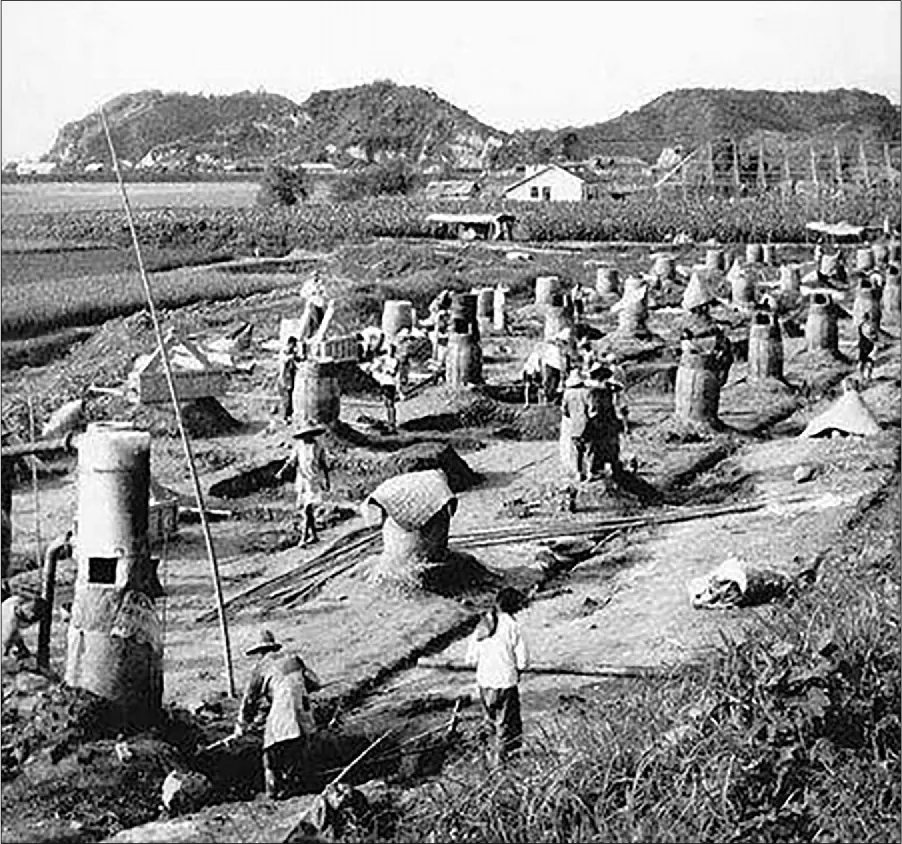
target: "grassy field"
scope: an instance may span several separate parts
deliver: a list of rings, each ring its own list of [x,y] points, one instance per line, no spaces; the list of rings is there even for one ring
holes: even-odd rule
[[[121,195],[115,183],[83,183],[45,182],[45,183],[0,184],[0,197],[5,215],[57,212],[111,210],[122,209]],[[130,203],[134,209],[158,208],[243,207],[253,205],[258,187],[255,181],[234,182],[165,183],[128,183],[127,188]]]

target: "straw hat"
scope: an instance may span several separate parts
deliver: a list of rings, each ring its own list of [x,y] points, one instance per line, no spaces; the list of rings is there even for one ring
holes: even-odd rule
[[[612,371],[609,366],[602,363],[597,363],[590,368],[588,375],[589,380],[594,383],[600,383],[605,381],[611,377]]]
[[[292,430],[291,437],[295,439],[318,436],[324,434],[326,429],[322,426],[304,422],[300,422]]]
[[[256,654],[280,650],[282,646],[275,638],[271,631],[267,630],[262,630],[258,643],[247,649],[246,655],[250,656]]]
[[[565,387],[571,388],[575,387],[582,386],[583,383],[582,378],[578,371],[574,370],[568,376],[565,382]]]

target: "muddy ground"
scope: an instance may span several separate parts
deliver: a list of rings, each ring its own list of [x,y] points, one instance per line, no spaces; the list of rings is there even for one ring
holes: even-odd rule
[[[840,320],[840,358],[809,356],[799,332],[785,331],[786,384],[751,385],[744,360],[737,361],[721,396],[722,429],[688,437],[673,426],[672,368],[676,359],[679,287],[659,297],[648,321],[656,343],[624,348],[633,431],[622,443],[637,469],[623,486],[605,480],[578,490],[575,513],[565,507],[568,478],[559,460],[557,408],[523,406],[517,383],[522,364],[541,331],[541,315],[531,300],[531,278],[550,272],[592,283],[595,260],[608,259],[636,272],[650,267],[648,249],[600,255],[573,248],[535,253],[510,300],[508,331],[483,337],[485,388],[456,391],[429,385],[399,405],[399,434],[381,433],[382,406],[366,379],[346,374],[340,424],[325,439],[336,466],[336,491],[325,511],[321,545],[298,549],[291,485],[272,480],[290,442],[272,410],[278,318],[299,310],[299,295],[284,290],[239,303],[189,307],[166,318],[190,327],[203,342],[217,339],[238,319],[254,324],[254,339],[217,410],[199,408],[193,446],[208,506],[230,514],[210,523],[227,610],[235,689],[240,692],[251,666],[243,653],[265,627],[311,662],[326,685],[317,696],[319,768],[306,790],[312,793],[384,730],[394,730],[378,760],[357,770],[356,781],[404,787],[440,773],[447,749],[435,753],[421,737],[429,729],[442,731],[456,702],[462,725],[478,725],[471,673],[417,666],[417,658],[457,662],[476,617],[501,582],[517,585],[531,598],[519,617],[535,662],[599,674],[526,674],[522,686],[526,739],[565,697],[616,694],[619,683],[643,682],[630,676],[690,662],[728,636],[741,639],[748,619],[766,616],[772,604],[736,610],[693,610],[686,587],[730,556],[791,577],[809,570],[840,537],[857,508],[899,472],[899,324],[886,324],[874,377],[862,395],[882,425],[882,434],[866,439],[799,439],[805,424],[839,395],[841,378],[855,370],[851,320]],[[4,662],[4,777],[2,826],[4,840],[95,840],[157,817],[159,783],[178,764],[219,771],[211,807],[192,821],[135,832],[131,840],[280,840],[309,797],[247,810],[259,785],[255,747],[233,748],[212,760],[192,752],[230,731],[235,701],[229,698],[222,636],[216,622],[211,574],[200,526],[184,512],[176,535],[159,550],[165,642],[165,702],[171,718],[155,734],[130,737],[132,760],[122,763],[100,715],[95,732],[61,738],[55,729],[28,733],[33,712],[63,712],[61,722],[75,717],[28,668]],[[413,466],[410,455],[454,468],[460,504],[451,524],[450,546],[457,566],[482,577],[462,578],[439,592],[399,595],[368,579],[379,551],[378,541],[349,568],[308,595],[236,600],[237,595],[301,567],[342,535],[363,529],[358,504],[385,476]],[[48,404],[79,377],[116,374],[153,337],[141,316],[109,323],[63,360],[39,369],[4,373],[4,393],[19,400],[27,388]],[[95,393],[88,411],[93,418],[130,418],[153,431],[152,476],[192,505],[192,487],[169,413],[134,407],[120,398]],[[77,489],[72,458],[43,466],[38,499],[41,540],[64,532],[74,517]],[[16,591],[35,592],[35,499],[26,473],[14,494]],[[400,276],[422,270],[429,249],[452,255],[457,279],[465,279],[466,261],[459,247],[418,245],[405,266],[395,246],[378,260],[379,273]],[[74,565],[64,562],[59,570],[51,663],[59,674],[65,669],[65,623],[59,608],[71,600]],[[555,565],[548,547],[590,535],[593,541],[575,566]],[[586,321],[608,338],[616,323],[607,301],[590,303]],[[483,282],[506,266],[504,254],[478,254],[473,273]],[[725,304],[715,312],[740,340],[747,327],[742,315]],[[322,257],[336,293],[350,258]],[[60,794],[60,784],[75,777],[102,786]],[[630,516],[647,523],[605,530],[606,521]],[[814,470],[804,484],[793,479],[800,465]],[[761,280],[776,280],[777,268],[765,268]],[[686,253],[680,263],[690,266],[699,255]],[[422,361],[413,374],[429,374]]]

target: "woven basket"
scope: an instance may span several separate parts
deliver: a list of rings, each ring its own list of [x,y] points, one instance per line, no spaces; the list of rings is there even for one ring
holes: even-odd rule
[[[444,472],[438,469],[431,469],[422,471],[407,473],[390,478],[381,484],[369,497],[384,510],[389,519],[397,523],[400,528],[407,531],[415,531],[423,527],[430,519],[450,502],[457,501],[449,486]]]

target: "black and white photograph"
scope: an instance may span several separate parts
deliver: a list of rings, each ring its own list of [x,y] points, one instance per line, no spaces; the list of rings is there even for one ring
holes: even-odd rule
[[[540,842],[902,844],[902,2],[624,2],[322,0],[0,0],[0,493],[2,524],[0,839],[6,844],[206,844]]]

